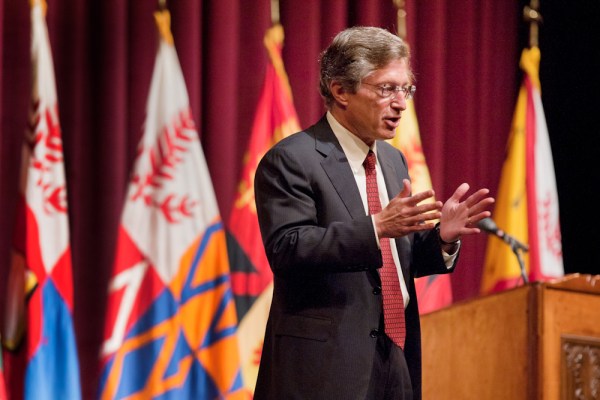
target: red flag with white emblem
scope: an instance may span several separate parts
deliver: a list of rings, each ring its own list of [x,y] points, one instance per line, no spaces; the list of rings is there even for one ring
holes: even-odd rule
[[[63,147],[53,63],[45,17],[46,1],[31,1],[31,53],[33,73],[32,92],[28,126],[22,152],[20,191],[7,292],[8,298],[2,337],[5,348],[4,368],[10,398],[43,399],[58,398],[79,399],[81,395],[77,350],[73,321],[73,291],[66,182],[64,167]]]
[[[270,28],[265,34],[264,43],[268,51],[270,61],[267,67],[266,74],[255,116],[245,163],[237,195],[228,225],[229,237],[228,248],[232,265],[232,281],[240,323],[240,349],[245,383],[249,389],[253,391],[257,377],[265,329],[271,302],[273,278],[264,249],[259,228],[254,195],[254,175],[259,161],[269,148],[279,140],[299,130],[298,118],[293,103],[291,90],[284,67],[281,53],[283,45],[284,33],[282,26],[277,24]]]

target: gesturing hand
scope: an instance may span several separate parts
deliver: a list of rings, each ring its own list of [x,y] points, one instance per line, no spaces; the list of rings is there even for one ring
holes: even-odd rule
[[[411,190],[410,180],[403,179],[404,189],[390,201],[388,205],[379,213],[374,216],[375,223],[378,237],[384,237],[397,238],[414,232],[432,229],[435,225],[431,221],[440,218],[440,210],[443,204],[439,201],[425,204],[418,204],[423,201],[434,196],[433,190],[429,190],[410,196]]]
[[[463,182],[456,190],[443,206],[441,211],[440,226],[440,238],[445,242],[453,242],[461,238],[462,235],[478,233],[481,231],[477,228],[477,222],[486,217],[491,216],[490,212],[486,210],[495,200],[491,197],[486,197],[489,192],[489,189],[480,189],[461,202],[462,197],[466,194],[469,189],[469,185]]]

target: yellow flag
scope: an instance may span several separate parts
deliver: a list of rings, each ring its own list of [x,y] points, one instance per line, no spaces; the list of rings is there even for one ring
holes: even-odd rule
[[[542,106],[540,92],[539,70],[540,54],[539,47],[523,50],[520,65],[525,74],[519,93],[509,136],[507,157],[504,163],[493,217],[498,227],[519,241],[529,245],[529,252],[522,255],[525,271],[531,281],[548,279],[564,275],[559,223],[558,200],[553,163],[546,123]],[[488,240],[481,289],[483,294],[516,286],[521,278],[521,271],[518,259],[510,246],[492,235]]]

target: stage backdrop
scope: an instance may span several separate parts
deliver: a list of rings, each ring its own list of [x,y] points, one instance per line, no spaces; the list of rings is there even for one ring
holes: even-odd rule
[[[84,398],[92,398],[98,383],[98,355],[103,332],[108,278],[111,272],[118,227],[128,178],[141,134],[146,100],[158,41],[152,14],[157,7],[156,1],[84,0],[48,0],[47,20],[54,59],[65,154],[74,280],[74,311]],[[521,10],[519,2],[454,0],[420,2],[407,0],[408,38],[412,50],[417,89],[415,102],[424,150],[438,199],[445,200],[462,181],[496,191],[519,81],[518,59],[522,44],[519,39]],[[270,0],[238,1],[177,0],[167,2],[172,13],[172,31],[190,96],[191,105],[224,221],[228,221],[268,56],[261,41],[271,23]],[[352,25],[376,25],[396,31],[396,11],[391,0],[317,0],[305,1],[281,0],[281,21],[286,35],[283,54],[302,128],[310,126],[325,112],[317,88],[319,54],[337,31]],[[2,92],[0,100],[0,283],[5,285],[17,195],[21,144],[27,120],[30,85],[30,8],[27,0],[0,0],[0,81]],[[452,278],[455,301],[472,297],[478,293],[486,237],[465,238],[459,268]]]

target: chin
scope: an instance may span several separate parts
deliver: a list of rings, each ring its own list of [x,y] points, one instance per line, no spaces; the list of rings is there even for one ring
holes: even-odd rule
[[[385,131],[380,137],[381,140],[388,140],[393,139],[396,135],[396,130],[392,130],[394,131]]]

